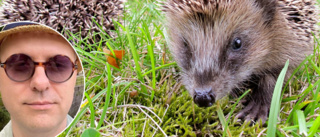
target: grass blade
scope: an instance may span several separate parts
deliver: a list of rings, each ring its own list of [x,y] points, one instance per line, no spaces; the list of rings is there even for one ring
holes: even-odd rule
[[[314,133],[317,133],[317,130],[319,133],[318,129],[319,131],[320,123],[320,114],[316,119],[314,123],[310,129],[309,132],[309,136],[307,137],[312,137],[316,134]]]
[[[92,101],[90,97],[87,93],[86,91],[85,94],[85,95],[89,103],[90,111],[91,111],[90,118],[90,127],[94,128],[92,127],[94,127],[95,116],[95,112],[94,107]]]
[[[221,123],[224,128],[223,130],[226,130],[228,136],[231,137],[232,137],[229,127],[227,126],[227,122],[224,116],[222,109],[221,109],[219,101],[217,103],[217,111],[219,119]]]
[[[299,126],[299,134],[302,135],[302,134],[306,136],[307,134],[307,130],[305,118],[303,111],[299,110],[296,110],[297,119]]]
[[[268,137],[275,136],[276,134],[277,119],[280,109],[280,102],[282,88],[286,72],[288,68],[289,62],[289,60],[288,59],[278,78],[276,83],[272,99],[270,111],[269,116],[269,120],[267,130],[267,135]]]
[[[251,90],[248,90],[240,96],[237,100],[235,104],[233,106],[230,112],[229,111],[229,116],[225,125],[224,126],[225,129],[226,129],[230,121],[230,119],[233,113],[234,112],[237,105],[238,103],[239,105],[239,103],[243,97],[247,95]],[[225,136],[227,130],[224,131],[223,136]]]
[[[97,129],[99,129],[103,123],[103,122],[105,118],[106,112],[110,102],[111,92],[111,81],[112,83],[111,76],[111,69],[109,64],[107,64],[107,69],[108,73],[107,71],[108,77],[108,84],[106,96],[105,101],[104,108],[103,106],[103,111],[98,124]]]
[[[147,44],[148,54],[149,55],[152,69],[152,87],[153,89],[151,94],[151,98],[150,100],[152,101],[154,96],[154,92],[156,91],[154,91],[156,88],[156,81],[155,68],[155,64],[154,53],[153,49],[155,45],[154,42],[151,37],[151,34],[150,34],[148,25],[144,22],[143,23],[143,29],[141,29],[142,33],[146,36],[148,41],[150,42],[147,42],[151,44]]]
[[[122,26],[120,24],[120,27],[126,31],[127,39],[128,37],[129,44],[132,54],[135,64],[135,69],[139,80],[143,83],[144,83],[144,78],[142,76],[141,72],[141,68],[139,62],[140,61],[138,57],[139,57],[138,54],[137,50],[133,42],[133,40],[129,31],[129,28],[126,28],[126,29]],[[147,91],[146,87],[142,84],[141,85],[141,90],[143,93],[147,93]]]
[[[153,88],[151,96],[151,101],[153,100],[154,94],[155,91],[154,91],[156,88],[156,80],[155,67],[155,63],[154,56],[153,47],[150,45],[147,46],[148,50],[148,53],[150,57],[151,61],[152,69],[152,88]]]

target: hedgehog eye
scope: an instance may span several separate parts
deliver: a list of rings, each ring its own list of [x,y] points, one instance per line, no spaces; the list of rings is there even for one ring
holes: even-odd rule
[[[237,37],[237,38],[234,39],[232,45],[233,50],[238,50],[242,47],[242,43],[241,39]]]

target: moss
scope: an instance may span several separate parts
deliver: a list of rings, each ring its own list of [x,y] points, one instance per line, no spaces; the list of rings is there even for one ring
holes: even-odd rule
[[[0,105],[0,132],[10,120],[10,116],[8,112],[4,107]]]

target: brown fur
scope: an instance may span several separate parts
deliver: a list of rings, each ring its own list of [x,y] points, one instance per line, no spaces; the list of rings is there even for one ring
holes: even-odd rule
[[[216,100],[226,95],[232,91],[249,88],[253,90],[246,107],[240,112],[238,116],[248,119],[259,119],[266,120],[276,80],[287,59],[289,59],[290,63],[288,75],[305,57],[305,55],[311,53],[312,49],[312,39],[301,41],[298,31],[290,27],[289,22],[276,0],[172,0],[168,0],[164,7],[167,19],[167,30],[169,37],[169,43],[171,51],[174,56],[177,63],[182,68],[182,82],[188,90],[191,96],[195,98],[195,91],[203,91],[210,88],[210,97],[214,96]],[[241,38],[242,46],[238,51],[232,48],[235,38]]]

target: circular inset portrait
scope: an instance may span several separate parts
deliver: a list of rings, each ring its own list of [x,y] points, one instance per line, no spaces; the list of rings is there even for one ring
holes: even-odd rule
[[[1,99],[0,108],[1,123],[2,125],[0,135],[1,137],[24,136],[45,136],[49,137],[58,135],[70,124],[78,111],[83,97],[84,87],[84,76],[80,59],[76,52],[67,39],[58,32],[47,26],[33,22],[25,22],[16,22],[5,25],[0,28],[0,95]]]

